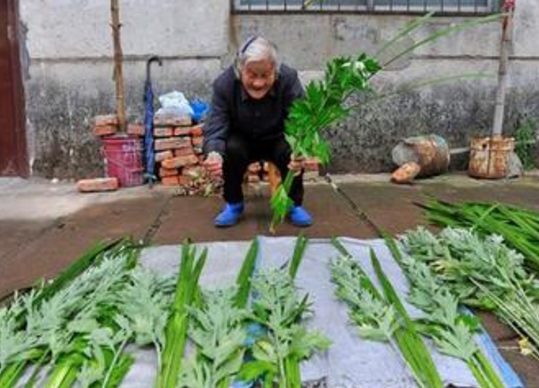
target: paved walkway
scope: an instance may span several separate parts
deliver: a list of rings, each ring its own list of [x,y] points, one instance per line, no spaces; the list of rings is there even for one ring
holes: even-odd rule
[[[156,245],[177,244],[188,237],[197,242],[235,240],[250,240],[256,235],[267,235],[271,215],[266,187],[249,194],[244,219],[235,228],[215,229],[211,221],[222,205],[220,198],[189,198],[176,196],[174,189],[157,186],[150,190],[146,187],[123,189],[113,193],[79,194],[72,184],[52,184],[46,181],[0,178],[0,298],[16,289],[27,287],[42,277],[53,277],[97,241],[129,235]],[[426,194],[449,200],[480,200],[499,201],[526,206],[539,210],[539,175],[535,174],[518,180],[498,181],[477,181],[462,175],[448,175],[420,181],[411,186],[398,186],[388,183],[388,175],[360,176],[339,176],[334,179],[346,194],[378,225],[391,232],[398,233],[424,223],[420,210],[414,203],[424,201]],[[313,214],[316,223],[311,227],[303,230],[308,237],[346,236],[360,238],[377,237],[368,223],[359,219],[347,202],[324,182],[307,185],[305,205]],[[505,356],[531,388],[539,388],[539,364],[524,358],[511,348],[515,345],[514,334],[489,315],[483,315],[486,326],[497,341]],[[296,235],[300,230],[284,223],[277,231],[277,236]]]

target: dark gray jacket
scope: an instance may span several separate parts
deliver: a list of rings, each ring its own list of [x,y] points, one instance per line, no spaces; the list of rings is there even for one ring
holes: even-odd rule
[[[226,140],[229,133],[239,133],[250,141],[262,141],[275,139],[284,136],[284,122],[288,116],[289,110],[294,100],[304,96],[304,91],[298,77],[297,71],[286,65],[281,65],[278,78],[272,88],[265,97],[259,100],[252,99],[243,88],[241,81],[237,78],[233,68],[229,68],[216,79],[213,84],[213,93],[210,113],[204,127],[204,141],[203,148],[206,155],[213,150],[224,155]]]

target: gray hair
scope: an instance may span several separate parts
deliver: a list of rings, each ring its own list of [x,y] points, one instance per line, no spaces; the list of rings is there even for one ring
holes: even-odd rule
[[[252,61],[270,60],[275,67],[277,73],[279,69],[280,64],[277,52],[277,48],[275,44],[269,40],[259,36],[255,36],[245,41],[238,52],[236,62],[236,70],[239,75],[243,66]]]

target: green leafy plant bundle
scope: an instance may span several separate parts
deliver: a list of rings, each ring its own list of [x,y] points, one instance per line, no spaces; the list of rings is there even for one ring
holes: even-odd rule
[[[440,352],[464,361],[472,372],[481,388],[503,388],[504,385],[486,357],[474,340],[474,334],[480,330],[479,319],[463,311],[459,306],[459,301],[441,279],[436,276],[428,265],[423,262],[416,261],[413,257],[402,253],[394,240],[385,239],[395,259],[404,271],[410,283],[410,291],[408,301],[425,313],[425,317],[420,320],[420,327],[422,333],[431,337]]]
[[[358,327],[358,334],[363,338],[371,340],[387,342],[397,347],[405,362],[413,374],[418,385],[423,388],[443,387],[444,385],[430,354],[419,333],[417,325],[410,317],[392,285],[382,269],[380,262],[372,250],[370,254],[372,264],[382,288],[382,292],[379,291],[366,273],[338,240],[334,239],[333,243],[342,255],[331,264],[332,281],[337,285],[336,296],[348,304],[350,318]]]
[[[255,266],[258,249],[258,240],[254,239],[244,260],[236,281],[235,287],[226,288],[213,291],[203,292],[197,305],[188,309],[191,317],[190,339],[195,343],[196,353],[189,360],[181,372],[179,387],[198,388],[228,388],[239,372],[242,365],[247,347],[247,337],[248,313],[247,308],[248,300],[251,289],[251,279]]]
[[[292,259],[286,268],[278,269],[272,268],[259,271],[252,280],[253,292],[255,296],[252,305],[252,312],[248,318],[260,326],[262,333],[256,338],[251,350],[252,360],[244,364],[240,373],[240,378],[245,381],[254,381],[262,377],[264,387],[273,387],[275,382],[279,388],[301,388],[300,362],[309,358],[315,351],[323,351],[329,347],[330,341],[322,334],[315,330],[309,331],[301,324],[309,309],[308,294],[300,298],[294,284],[294,278],[301,262],[307,241],[304,237],[300,237],[297,241]]]
[[[432,12],[409,23],[392,39],[382,46],[374,56],[370,56],[364,53],[354,56],[345,56],[334,58],[327,63],[324,76],[321,81],[312,81],[307,85],[304,99],[296,100],[291,107],[288,119],[285,124],[285,136],[292,149],[292,156],[300,158],[315,157],[319,159],[322,164],[327,165],[330,160],[330,151],[328,143],[323,137],[323,132],[335,126],[347,118],[354,112],[354,108],[349,102],[349,98],[355,94],[374,91],[370,85],[370,79],[392,63],[408,55],[419,47],[433,42],[442,37],[482,24],[488,23],[500,19],[501,15],[495,15],[474,19],[455,25],[440,29],[434,33],[400,50],[392,57],[381,63],[377,58],[381,57],[393,46],[427,23],[433,17]],[[270,231],[274,232],[277,224],[283,220],[292,205],[292,201],[288,196],[294,177],[294,173],[289,171],[284,178],[281,185],[271,198],[271,206],[273,213]],[[380,94],[372,93],[375,100],[380,98]],[[447,79],[454,80],[455,76]]]
[[[184,242],[182,249],[180,268],[173,304],[170,308],[170,313],[165,330],[164,346],[160,357],[161,363],[161,367],[157,375],[155,388],[162,388],[177,387],[180,375],[181,365],[188,334],[189,320],[189,306],[193,305],[199,289],[198,282],[207,258],[207,249],[204,249],[201,254],[197,257],[196,249],[190,243]]]
[[[502,236],[506,244],[524,255],[525,263],[528,268],[535,272],[539,271],[539,212],[523,207],[499,203],[473,202],[453,203],[433,199],[425,204],[420,205],[425,211],[427,219],[435,225],[471,228],[478,233],[485,235],[495,234]]]
[[[427,265],[457,300],[469,306],[491,310],[514,329],[522,338],[521,346],[523,353],[531,355],[539,359],[539,308],[537,303],[539,296],[539,282],[523,268],[523,255],[505,246],[502,236],[492,235],[483,238],[469,229],[446,227],[437,237],[423,228],[408,232],[401,239],[404,252],[418,262]]]
[[[117,345],[122,334],[120,328],[113,324],[111,319],[114,309],[114,301],[112,296],[121,286],[136,262],[138,249],[126,240],[114,245],[98,245],[86,254],[55,281],[43,287],[39,287],[0,312],[0,387],[15,387],[27,365],[34,364],[34,372],[25,386],[32,387],[37,384],[38,372],[46,366],[50,366],[47,381],[38,385],[48,387],[68,387],[76,381],[82,386],[96,387],[106,377],[107,367],[112,363],[112,348]],[[121,380],[120,369],[115,367],[114,380]],[[12,325],[17,314],[25,319],[18,319],[19,325]],[[122,365],[129,364],[129,357],[125,356],[122,360]],[[89,373],[89,366],[94,366],[93,373]],[[99,367],[101,374],[95,373]],[[14,309],[19,311],[13,315]]]

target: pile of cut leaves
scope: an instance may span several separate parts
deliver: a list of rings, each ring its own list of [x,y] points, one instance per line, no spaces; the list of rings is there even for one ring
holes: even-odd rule
[[[398,263],[402,266],[410,281],[410,292],[408,301],[423,311],[424,317],[418,320],[412,320],[373,250],[370,251],[370,258],[381,290],[380,292],[360,263],[364,262],[363,258],[353,258],[338,240],[334,240],[334,245],[341,254],[339,258],[331,263],[332,279],[337,286],[336,293],[337,297],[348,305],[350,320],[358,326],[358,335],[364,339],[389,343],[401,357],[411,372],[418,386],[422,388],[432,388],[445,386],[427,347],[422,337],[431,337],[437,349],[443,354],[460,359],[466,363],[481,388],[503,388],[504,386],[495,370],[474,340],[474,335],[480,328],[477,319],[459,310],[459,301],[425,265],[408,256],[404,260],[394,240],[388,237],[386,241]]]
[[[524,266],[524,255],[508,247],[501,236],[497,235],[482,236],[468,228],[447,227],[436,236],[423,228],[406,233],[401,240],[405,255],[403,261],[404,265],[411,273],[428,278],[427,269],[432,272],[434,279],[441,284],[461,303],[468,306],[492,311],[518,333],[521,338],[519,344],[523,354],[530,355],[539,361],[539,281]],[[422,268],[423,276],[418,268]]]
[[[135,360],[135,356],[125,350],[128,344],[154,348],[157,355],[157,375],[154,386],[158,388],[225,388],[238,379],[268,387],[274,384],[284,388],[301,388],[300,363],[317,351],[324,351],[330,343],[321,333],[307,330],[301,322],[310,314],[308,297],[299,295],[293,283],[307,243],[306,238],[298,238],[294,254],[287,268],[262,270],[254,273],[258,242],[254,240],[234,284],[226,288],[210,291],[203,291],[198,283],[207,258],[207,249],[198,254],[194,246],[186,242],[181,249],[180,271],[177,277],[160,276],[137,263],[141,247],[127,240],[97,245],[54,281],[41,285],[22,295],[16,294],[10,304],[0,310],[0,388],[26,387],[64,388],[71,387],[96,388],[114,388],[119,386]],[[190,340],[196,349],[192,357],[185,359],[186,345]]]
[[[468,227],[484,235],[489,235],[493,234],[502,236],[506,244],[518,251],[524,256],[526,266],[537,273],[539,269],[539,212],[527,208],[499,203],[472,202],[454,203],[433,199],[426,204],[420,206],[425,209],[428,220],[437,225],[457,227]]]

